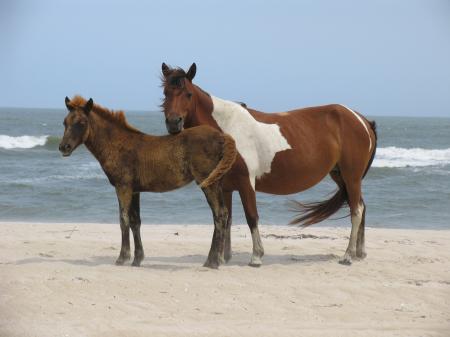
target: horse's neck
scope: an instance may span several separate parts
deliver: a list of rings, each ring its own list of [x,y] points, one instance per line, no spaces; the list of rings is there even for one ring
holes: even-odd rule
[[[119,151],[120,147],[116,143],[124,138],[121,134],[126,131],[123,130],[112,122],[100,116],[94,112],[91,112],[89,119],[89,134],[85,144],[89,151],[93,154],[103,167],[106,162],[114,155],[114,153]]]
[[[187,120],[186,119],[185,125],[187,128],[196,126],[201,125],[208,125],[212,126],[217,127],[217,126],[212,117],[213,105],[211,97],[207,94],[201,89],[195,85],[196,97],[196,105],[195,110]]]
[[[264,119],[264,113],[242,106],[242,104],[222,99],[208,95],[198,87],[194,87],[197,93],[197,104],[194,112],[188,120],[185,123],[186,128],[206,124],[217,128],[221,128],[218,124],[217,116],[222,119],[228,119],[233,111],[239,111],[244,118],[260,121]],[[214,101],[219,104],[215,105]],[[214,113],[216,116],[213,116],[213,111]]]

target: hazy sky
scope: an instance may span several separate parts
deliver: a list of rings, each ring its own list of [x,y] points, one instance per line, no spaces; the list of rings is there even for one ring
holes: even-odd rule
[[[249,106],[266,111],[280,111],[305,106],[332,103],[341,103],[370,115],[450,116],[450,0],[398,0],[362,1],[358,0],[262,1],[195,1],[126,1],[0,0],[0,106],[64,108],[64,96],[78,93],[91,97],[101,104],[114,109],[157,110],[162,94],[159,77],[162,62],[187,68],[194,60],[198,67],[195,82],[214,96],[246,102]]]

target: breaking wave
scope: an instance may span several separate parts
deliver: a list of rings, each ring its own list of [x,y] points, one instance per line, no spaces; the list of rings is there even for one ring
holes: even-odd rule
[[[404,148],[393,147],[378,148],[375,159],[372,166],[377,167],[400,168],[409,167],[442,166],[450,164],[450,148],[446,149],[434,149],[412,148],[408,149]]]
[[[16,136],[0,135],[0,148],[9,150],[14,149],[29,149],[37,147],[45,147],[49,149],[57,149],[60,139],[59,137],[51,136],[48,135],[36,136],[25,135],[21,136]]]

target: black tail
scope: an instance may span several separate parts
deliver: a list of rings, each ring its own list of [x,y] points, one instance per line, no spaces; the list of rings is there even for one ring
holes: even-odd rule
[[[374,121],[369,121],[367,120],[374,134],[375,138],[374,149],[365,171],[363,175],[363,179],[365,177],[367,173],[371,166],[375,156],[377,147],[377,137],[376,122]]]
[[[330,199],[323,201],[304,204],[293,200],[293,211],[300,213],[300,216],[292,220],[289,224],[300,224],[305,227],[322,221],[328,218],[335,213],[341,208],[348,204],[348,197],[345,185],[342,181],[338,183],[339,187],[335,194]],[[375,156],[377,145],[377,138],[376,125],[375,121],[368,121],[369,124],[375,136],[375,140],[374,149],[362,178],[364,178],[371,166]]]
[[[290,222],[290,224],[300,224],[305,227],[322,221],[328,218],[335,213],[347,203],[348,197],[345,185],[342,184],[333,196],[329,199],[324,201],[305,204],[297,201],[293,201],[293,210],[300,213],[301,215]]]

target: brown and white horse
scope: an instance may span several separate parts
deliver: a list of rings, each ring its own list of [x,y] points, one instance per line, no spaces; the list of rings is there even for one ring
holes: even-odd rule
[[[230,236],[232,195],[233,191],[239,192],[253,240],[253,252],[250,265],[259,267],[264,252],[259,233],[255,191],[283,195],[295,193],[305,190],[317,184],[329,173],[339,189],[329,200],[308,204],[296,203],[296,210],[301,214],[291,223],[297,223],[307,226],[324,220],[348,203],[350,210],[352,227],[348,248],[339,263],[351,264],[352,258],[362,258],[366,257],[364,233],[366,207],[362,199],[361,186],[362,180],[370,167],[376,151],[377,139],[375,124],[350,108],[337,104],[305,108],[279,113],[265,113],[249,108],[245,105],[210,95],[192,82],[196,72],[195,62],[186,73],[182,68],[172,68],[162,63],[164,98],[162,106],[166,119],[166,126],[169,133],[174,134],[178,133],[184,128],[189,128],[203,124],[208,124],[232,136],[235,140],[239,155],[234,165],[224,178],[223,185],[226,205],[228,209],[229,217],[227,224],[225,248],[225,261],[231,258]]]

